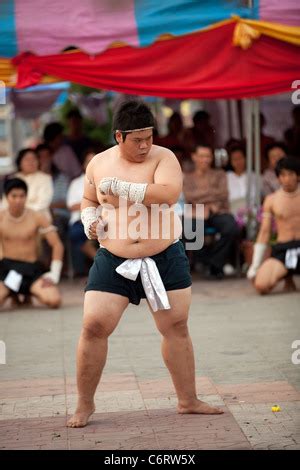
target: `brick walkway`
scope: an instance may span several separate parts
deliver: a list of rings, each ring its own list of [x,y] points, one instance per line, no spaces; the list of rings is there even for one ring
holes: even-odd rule
[[[197,371],[197,389],[200,397],[211,404],[221,406],[226,413],[216,416],[178,415],[175,410],[176,398],[171,382],[160,355],[160,339],[145,303],[138,307],[130,306],[124,315],[117,330],[111,338],[108,361],[103,378],[96,395],[97,410],[88,426],[82,429],[65,428],[66,417],[74,411],[76,400],[75,367],[75,353],[82,315],[83,281],[63,282],[64,305],[60,310],[54,311],[38,307],[13,311],[8,307],[0,312],[0,340],[5,341],[7,350],[7,365],[0,365],[0,449],[154,449],[300,449],[300,365],[291,364],[292,342],[299,338],[299,293],[281,294],[279,289],[272,296],[258,297],[245,279],[228,280],[218,283],[195,280],[193,287],[193,300],[190,319],[190,329],[195,351]],[[281,411],[275,414],[271,409],[273,405],[280,405]]]

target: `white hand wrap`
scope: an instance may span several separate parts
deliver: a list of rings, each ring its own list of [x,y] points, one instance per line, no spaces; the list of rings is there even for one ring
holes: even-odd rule
[[[97,208],[93,207],[87,207],[81,211],[81,220],[83,224],[85,234],[88,239],[91,239],[90,230],[91,225],[95,222],[97,221],[98,217],[97,212]]]
[[[267,244],[261,243],[255,243],[254,245],[254,249],[253,253],[252,262],[247,273],[247,277],[250,281],[251,280],[255,277],[258,270],[258,269],[262,263],[266,249],[267,249]]]
[[[52,260],[50,267],[50,271],[44,274],[43,277],[44,277],[51,280],[54,284],[58,284],[60,277],[63,264],[64,263],[60,260]]]
[[[99,222],[98,223],[96,227],[96,233],[98,237],[98,239],[103,239],[105,234],[104,229],[108,222],[104,222],[101,218],[102,207],[100,205],[96,208],[90,206],[82,210],[81,215],[81,220],[83,224],[84,228],[85,235],[86,235],[88,239],[92,239],[92,237],[90,233],[90,229],[91,225],[95,222]]]
[[[136,183],[128,182],[120,180],[115,177],[106,177],[101,180],[99,186],[100,192],[107,195],[111,192],[113,195],[118,196],[135,203],[142,203],[144,199],[146,190],[148,185],[147,183]]]

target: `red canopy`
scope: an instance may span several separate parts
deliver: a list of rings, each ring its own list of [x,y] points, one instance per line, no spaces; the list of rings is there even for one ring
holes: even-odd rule
[[[230,23],[217,28],[167,40],[161,40],[146,48],[136,48],[128,46],[112,48],[98,55],[92,56],[79,52],[39,57],[29,54],[20,55],[13,60],[18,69],[18,78],[17,87],[21,88],[39,83],[45,74],[92,87],[123,92],[128,94],[151,95],[172,98],[192,98],[211,99],[252,97],[289,91],[294,80],[300,77],[299,47],[264,35],[255,41],[249,49],[243,50],[232,43],[235,24]]]

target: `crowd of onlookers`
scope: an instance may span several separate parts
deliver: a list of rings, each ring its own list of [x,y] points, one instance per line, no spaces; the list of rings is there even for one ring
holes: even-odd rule
[[[184,177],[183,191],[179,203],[204,204],[204,214],[205,222],[204,233],[209,241],[195,259],[194,254],[189,254],[192,267],[198,263],[208,266],[210,275],[220,279],[235,264],[237,247],[245,235],[245,228],[240,222],[240,216],[246,208],[248,190],[251,204],[255,204],[256,183],[255,173],[247,174],[246,165],[245,139],[241,140],[231,139],[223,145],[229,157],[222,167],[216,167],[214,153],[216,147],[215,130],[206,111],[197,111],[193,118],[193,127],[185,128],[180,114],[175,111],[169,119],[167,135],[161,137],[155,129],[153,140],[155,144],[167,147],[175,153],[181,165]],[[43,212],[57,228],[65,247],[64,274],[72,273],[76,276],[86,275],[89,265],[97,250],[97,244],[86,239],[80,219],[80,205],[83,194],[84,171],[88,163],[95,154],[104,149],[101,143],[93,141],[84,135],[81,115],[78,110],[71,110],[67,116],[68,128],[65,134],[63,125],[55,121],[45,126],[42,142],[35,148],[25,148],[20,151],[16,160],[17,171],[14,175],[24,180],[28,187],[27,206],[32,209]],[[284,132],[284,139],[279,141],[275,136],[268,136],[263,133],[264,118],[261,114],[261,173],[260,177],[261,195],[261,203],[265,196],[278,189],[279,185],[275,172],[276,163],[285,155],[292,155],[300,159],[300,107],[296,106],[292,112],[293,126]],[[47,249],[45,246],[41,254],[43,261],[47,264]],[[1,201],[5,208],[5,197]]]

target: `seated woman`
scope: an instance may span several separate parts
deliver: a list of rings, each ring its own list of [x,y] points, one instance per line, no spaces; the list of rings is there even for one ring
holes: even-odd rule
[[[248,176],[246,170],[246,157],[244,149],[242,146],[233,146],[229,152],[229,163],[232,170],[226,173],[229,196],[230,211],[234,215],[236,215],[239,209],[247,207],[247,193],[248,185],[250,185],[250,202],[253,206],[255,202],[255,174],[251,171],[250,177],[250,181],[248,181]]]
[[[39,170],[39,160],[37,152],[34,149],[26,148],[20,151],[16,160],[18,171],[14,176],[23,180],[27,184],[28,192],[26,202],[26,208],[28,208],[40,212],[50,220],[51,220],[50,210],[49,210],[53,195],[53,185],[51,176]],[[7,207],[7,202],[4,198],[3,203],[4,207]]]

